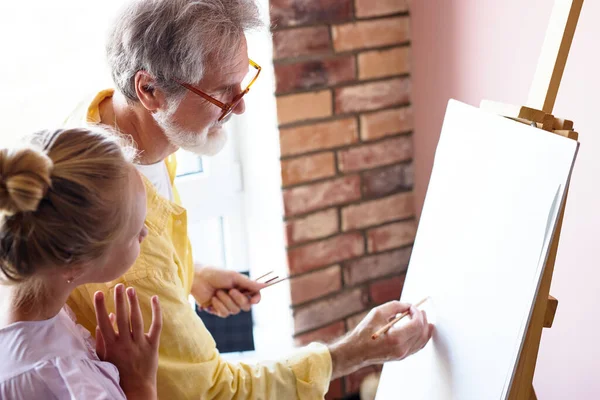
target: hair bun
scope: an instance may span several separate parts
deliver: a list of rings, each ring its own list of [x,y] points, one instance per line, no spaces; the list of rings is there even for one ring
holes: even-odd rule
[[[16,150],[0,149],[0,211],[10,214],[14,214],[20,212],[29,212],[37,210],[40,202],[46,194],[51,182],[51,173],[53,165],[52,161],[48,156],[41,152],[31,148],[15,149]]]

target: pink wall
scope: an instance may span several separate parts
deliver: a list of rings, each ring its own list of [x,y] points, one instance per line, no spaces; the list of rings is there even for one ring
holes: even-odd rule
[[[584,6],[554,111],[555,115],[575,120],[575,128],[580,134],[581,147],[572,182],[551,293],[560,300],[553,328],[544,332],[535,380],[536,390],[540,399],[600,399],[600,267],[600,187],[596,185],[600,170],[600,131],[594,123],[600,113],[599,91],[600,87],[600,33],[598,21],[600,17],[600,2],[588,0]],[[417,209],[421,209],[447,100],[451,97],[477,106],[482,98],[516,104],[524,104],[535,68],[553,2],[549,0],[419,0],[412,3],[413,45],[413,100],[415,112],[415,164]]]

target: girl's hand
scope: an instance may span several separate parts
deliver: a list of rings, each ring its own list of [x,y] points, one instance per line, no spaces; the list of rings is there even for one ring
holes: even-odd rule
[[[107,311],[103,292],[95,292],[94,301],[97,321],[96,334],[96,351],[99,358],[113,364],[118,368],[120,375],[120,384],[128,399],[153,399],[157,398],[156,389],[156,379],[158,364],[158,354],[159,340],[162,327],[162,317],[158,297],[154,295],[151,300],[152,312],[152,321],[148,333],[144,333],[144,324],[137,296],[133,288],[129,287],[126,291],[123,284],[118,284],[115,288],[114,300],[118,332],[115,332]],[[127,293],[129,308],[125,299],[125,292]]]

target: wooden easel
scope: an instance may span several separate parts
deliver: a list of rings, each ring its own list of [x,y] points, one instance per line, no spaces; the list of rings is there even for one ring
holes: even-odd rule
[[[572,139],[577,140],[579,135],[573,129],[573,121],[553,117],[552,112],[572,41],[584,0],[556,0],[554,5],[542,50],[526,106],[517,106],[498,103],[484,100],[480,103],[480,108]],[[510,400],[533,400],[537,398],[532,384],[543,327],[551,328],[559,302],[549,294],[564,214],[566,199],[561,210],[536,299],[531,319],[528,326],[524,343],[508,398]]]

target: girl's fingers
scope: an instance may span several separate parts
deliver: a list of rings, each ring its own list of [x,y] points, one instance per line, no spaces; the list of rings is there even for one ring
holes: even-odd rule
[[[130,315],[131,321],[131,325],[132,335],[135,341],[141,340],[144,336],[144,326],[143,319],[139,304],[138,298],[133,287],[129,287],[126,291],[128,298]]]
[[[94,302],[97,324],[98,327],[101,332],[103,339],[110,344],[115,341],[115,333],[111,323],[108,317],[106,307],[104,295],[102,292],[99,291],[94,294]]]
[[[152,314],[152,320],[150,328],[148,333],[148,337],[152,345],[158,348],[160,336],[162,328],[162,313],[157,295],[151,298]]]
[[[119,338],[127,341],[127,338],[131,338],[130,321],[128,309],[125,298],[124,291],[124,284],[116,284],[114,292],[114,299],[115,307],[117,318],[117,325],[119,332]]]
[[[98,357],[101,361],[105,361],[106,359],[106,346],[100,329],[98,325],[96,328],[96,352]]]

